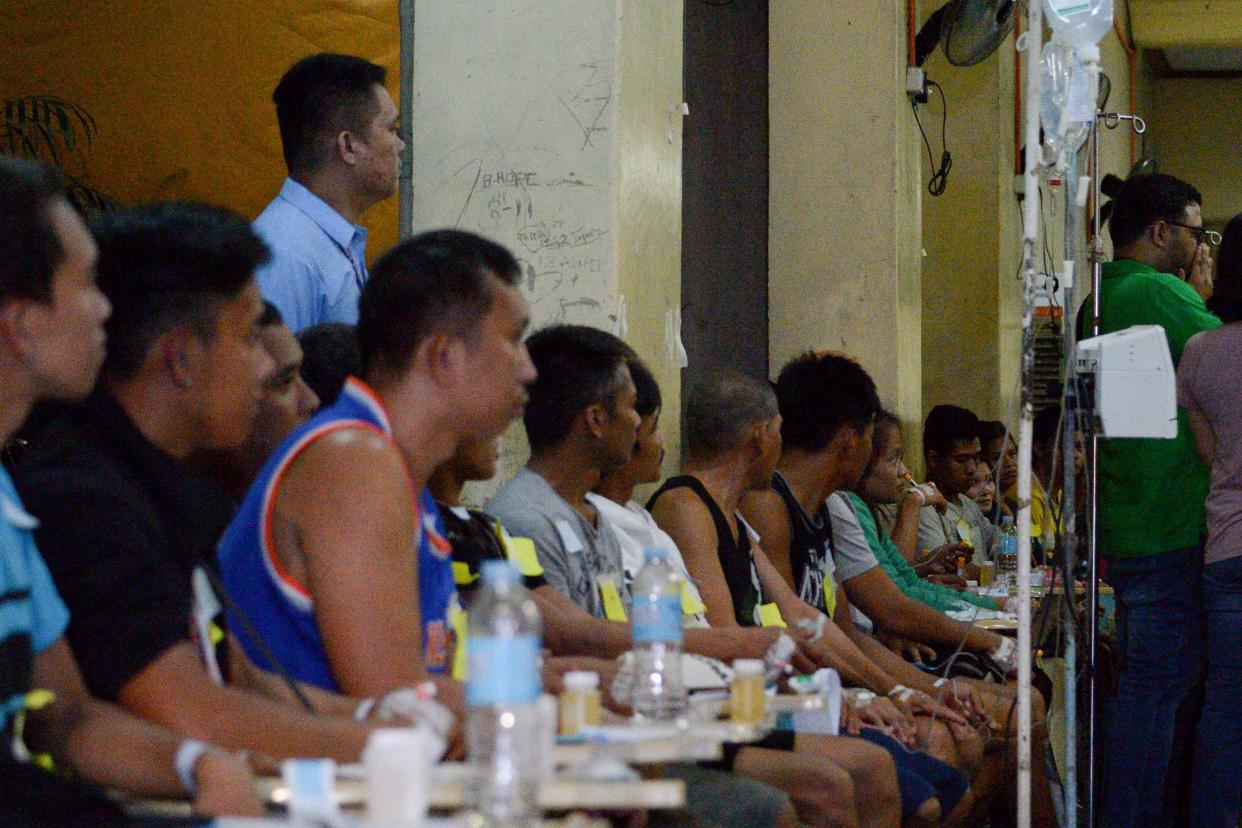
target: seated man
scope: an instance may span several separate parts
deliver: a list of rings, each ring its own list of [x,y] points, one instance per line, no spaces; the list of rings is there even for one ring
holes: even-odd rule
[[[881,410],[876,413],[871,460],[859,486],[848,497],[872,552],[885,572],[905,595],[941,612],[966,610],[973,606],[989,610],[1014,610],[1011,601],[976,595],[922,579],[907,560],[913,553],[921,511],[926,499],[922,492],[908,486],[908,472],[902,460],[903,448],[899,420],[891,413]],[[892,534],[884,530],[876,515],[876,507],[883,504],[898,504],[897,520]],[[937,555],[956,553],[959,544],[953,544],[944,552]],[[908,548],[903,551],[898,547],[904,542]]]
[[[783,367],[775,387],[782,418],[782,450],[770,490],[745,497],[741,507],[765,538],[765,550],[791,587],[797,589],[803,600],[832,614],[836,601],[833,565],[849,600],[874,625],[876,631],[951,650],[963,644],[971,652],[1004,653],[1004,660],[1012,660],[1013,642],[994,633],[964,625],[909,599],[897,589],[869,549],[844,493],[858,485],[871,458],[874,421],[880,406],[874,383],[864,369],[848,357],[827,351],[799,357]],[[854,639],[872,658],[913,687],[935,696],[937,690],[928,675],[904,663],[868,636]],[[964,714],[980,705],[973,687],[953,685],[957,694],[946,697]]]
[[[623,621],[629,598],[618,540],[612,529],[585,497],[601,473],[623,466],[633,456],[640,420],[635,407],[637,392],[628,367],[637,360],[630,348],[609,333],[580,326],[557,326],[535,333],[527,343],[539,374],[523,417],[532,452],[529,464],[490,501],[487,507],[513,535],[533,538],[546,581],[595,614]],[[727,751],[725,767],[787,791],[804,823],[857,825],[896,824],[897,805],[892,766],[881,751],[853,740],[781,732],[764,746],[734,747]],[[685,636],[687,650],[700,652],[698,644],[729,638],[725,630],[688,629]],[[555,616],[544,613],[549,627],[558,623]]]
[[[437,230],[411,238],[382,257],[361,295],[358,332],[364,379],[350,377],[338,399],[288,436],[260,472],[220,545],[219,558],[227,588],[240,608],[254,619],[255,632],[301,680],[357,696],[385,696],[414,688],[414,697],[425,702],[433,692],[458,714],[463,710],[460,685],[447,675],[454,652],[450,626],[457,606],[448,542],[425,482],[463,439],[496,436],[521,409],[533,371],[521,340],[529,317],[518,286],[518,268],[508,250],[470,233]]]
[[[463,441],[452,458],[438,468],[427,485],[438,504],[452,548],[454,574],[461,599],[467,611],[477,591],[481,569],[486,560],[507,559],[523,572],[524,586],[531,591],[544,614],[545,629],[567,613],[558,604],[567,603],[571,622],[597,621],[548,585],[530,540],[511,537],[494,517],[482,511],[465,507],[460,497],[465,482],[490,480],[496,472],[497,444],[495,439]],[[687,809],[696,817],[721,827],[772,824],[787,828],[799,822],[787,795],[758,781],[740,779],[720,770],[677,764],[665,769],[668,774],[684,780],[688,787]],[[622,714],[630,711],[614,702],[609,691],[618,671],[619,661],[581,656],[553,656],[544,660],[543,680],[545,692],[558,693],[563,689],[563,674],[570,670],[588,670],[600,675],[603,704]],[[454,677],[464,678],[464,660],[459,653],[454,666]]]
[[[640,417],[635,449],[628,463],[603,473],[587,499],[613,530],[621,546],[623,567],[627,583],[631,583],[645,562],[645,550],[654,546],[665,550],[667,561],[683,580],[682,604],[685,627],[704,628],[708,626],[701,597],[676,544],[657,524],[645,508],[631,499],[635,486],[658,482],[664,455],[663,440],[659,427],[662,401],[659,386],[649,369],[641,361],[631,360],[629,366],[636,390],[635,408]]]
[[[319,408],[319,398],[301,377],[303,353],[298,341],[284,323],[276,307],[265,300],[263,313],[259,321],[259,339],[273,366],[262,382],[258,413],[246,442],[239,447],[207,453],[195,458],[201,468],[221,486],[234,502],[239,502],[265,462],[289,433],[313,414]]]
[[[1031,536],[1033,565],[1049,563],[1056,548],[1056,542],[1065,524],[1062,501],[1064,488],[1062,448],[1060,441],[1061,410],[1058,406],[1041,410],[1034,418],[1032,443],[1031,510]],[[1016,513],[1017,501],[1016,479],[1004,489],[1003,500],[1010,513]],[[1080,477],[1085,467],[1085,456],[1078,443],[1076,434],[1074,457],[1075,475]],[[1074,508],[1081,508],[1085,502],[1086,487],[1085,480],[1081,480],[1076,488],[1077,496]]]
[[[300,370],[303,379],[325,407],[335,402],[348,377],[361,375],[363,371],[355,326],[343,323],[325,323],[302,330],[296,337],[303,352],[303,360]]]
[[[922,508],[918,532],[918,554],[912,563],[921,564],[930,552],[951,543],[966,543],[972,549],[969,565],[971,577],[976,577],[978,564],[984,561],[994,542],[996,528],[965,493],[970,487],[980,455],[979,422],[976,416],[966,409],[950,405],[937,405],[930,411],[924,424],[923,447],[928,480],[935,484],[947,503],[947,509],[943,514],[929,505]]]
[[[83,782],[51,773],[14,755],[19,745],[50,753],[53,760],[86,781],[155,796],[196,795],[196,811],[258,816],[262,811],[250,788],[250,772],[242,759],[154,726],[90,696],[64,636],[69,615],[32,540],[35,521],[24,510],[7,472],[0,467],[0,823],[27,826],[89,826],[123,823],[121,810]],[[5,389],[0,443],[10,436],[40,398],[78,399],[90,392],[103,358],[104,322],[111,310],[94,283],[96,247],[80,217],[72,210],[58,175],[42,163],[2,158],[0,166],[0,388]]]
[[[252,691],[272,688],[237,650],[225,629],[212,579],[211,552],[231,509],[185,462],[193,452],[237,445],[245,440],[255,413],[260,379],[272,365],[259,344],[257,326],[262,308],[253,268],[267,256],[263,244],[239,217],[221,208],[174,203],[109,214],[97,222],[98,284],[113,306],[100,386],[82,405],[71,408],[35,435],[18,475],[18,487],[40,524],[35,535],[70,614],[68,639],[91,692],[177,732],[274,757],[329,756],[351,761],[358,757],[370,729],[345,717],[314,715],[291,705],[293,691],[278,686],[270,699]],[[358,703],[321,693],[307,702],[323,713],[350,713]]]

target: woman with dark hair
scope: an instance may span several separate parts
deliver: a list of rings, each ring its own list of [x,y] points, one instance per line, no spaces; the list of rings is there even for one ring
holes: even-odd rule
[[[1217,268],[1213,294],[1207,301],[1208,308],[1226,324],[1242,320],[1242,212],[1228,222],[1223,233],[1217,256]]]
[[[1242,660],[1236,655],[1242,644],[1242,395],[1238,394],[1242,384],[1242,213],[1228,223],[1220,247],[1215,291],[1207,306],[1227,324],[1191,337],[1187,343],[1178,368],[1178,404],[1185,407],[1198,452],[1211,468],[1211,484],[1206,503],[1208,535],[1202,580],[1208,656],[1205,705],[1198,728],[1194,761],[1191,825],[1237,825],[1242,794],[1242,756],[1235,748],[1242,736],[1242,720],[1236,715],[1242,704]]]

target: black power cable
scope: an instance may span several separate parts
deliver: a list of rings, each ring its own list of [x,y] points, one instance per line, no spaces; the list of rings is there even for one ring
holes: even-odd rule
[[[934,171],[928,182],[927,188],[930,195],[936,197],[942,195],[945,191],[950,170],[952,166],[952,159],[951,154],[947,149],[947,100],[943,88],[935,81],[927,79],[926,84],[928,88],[934,88],[938,91],[942,104],[942,128],[941,141],[942,151],[938,166],[935,160],[930,142],[921,122],[918,110],[918,102],[911,98],[911,105],[915,120],[926,148],[929,164]]]

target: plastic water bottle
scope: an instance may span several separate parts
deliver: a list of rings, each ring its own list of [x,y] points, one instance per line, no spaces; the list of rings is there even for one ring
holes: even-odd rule
[[[998,585],[1002,585],[1009,589],[1014,589],[1017,585],[1018,540],[1016,527],[1012,516],[1003,516],[998,537],[996,555],[996,576]]]
[[[675,719],[685,713],[687,704],[681,661],[682,640],[681,578],[667,562],[665,549],[649,547],[645,552],[645,564],[636,576],[631,588],[632,600],[631,614],[636,676],[632,707],[640,717],[658,720]]]
[[[467,699],[467,753],[473,771],[468,801],[471,810],[490,826],[527,826],[539,820],[538,789],[542,764],[540,760],[541,622],[536,606],[522,586],[520,572],[506,561],[487,561],[482,568],[482,588],[469,613]]]

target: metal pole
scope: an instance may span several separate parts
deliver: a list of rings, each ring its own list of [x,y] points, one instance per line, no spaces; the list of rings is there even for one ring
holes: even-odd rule
[[[1042,155],[1039,131],[1040,71],[1040,55],[1043,26],[1041,3],[1031,1],[1025,37],[1026,69],[1025,128],[1024,211],[1024,288],[1023,321],[1017,491],[1019,503],[1017,517],[1018,551],[1017,595],[1018,599],[1018,672],[1017,827],[1028,828],[1031,824],[1031,675],[1030,538],[1031,448],[1033,432],[1032,386],[1034,353],[1033,343],[1035,264],[1040,230],[1039,191],[1038,174]]]
[[[1063,478],[1060,514],[1064,524],[1061,554],[1066,562],[1062,611],[1064,635],[1064,728],[1065,760],[1064,806],[1067,824],[1071,828],[1077,825],[1077,701],[1076,626],[1072,609],[1074,581],[1073,573],[1077,555],[1076,516],[1076,485],[1074,457],[1077,406],[1075,357],[1077,334],[1074,324],[1074,311],[1077,306],[1078,280],[1074,277],[1076,268],[1077,232],[1076,212],[1078,159],[1077,152],[1071,151],[1065,179],[1064,254],[1064,271],[1068,277],[1065,287],[1065,295],[1062,337],[1065,363],[1064,374],[1065,399],[1062,417],[1062,464]]]
[[[413,220],[413,172],[412,168],[413,144],[413,128],[414,22],[414,0],[399,0],[398,6],[399,22],[400,83],[399,102],[399,130],[406,143],[401,155],[401,167],[399,175],[399,239],[404,240],[412,234]]]
[[[1098,690],[1096,676],[1098,653],[1098,508],[1097,497],[1099,441],[1095,430],[1092,426],[1088,462],[1088,535],[1087,564],[1088,598],[1084,613],[1088,643],[1087,671],[1088,693],[1088,744],[1087,825],[1092,828],[1096,825],[1096,809],[1098,793],[1097,753],[1099,729]],[[1091,259],[1092,293],[1091,336],[1099,336],[1101,324],[1101,293],[1103,242],[1101,238],[1099,148],[1101,113],[1097,113],[1091,131],[1091,174],[1093,193],[1093,233]]]

